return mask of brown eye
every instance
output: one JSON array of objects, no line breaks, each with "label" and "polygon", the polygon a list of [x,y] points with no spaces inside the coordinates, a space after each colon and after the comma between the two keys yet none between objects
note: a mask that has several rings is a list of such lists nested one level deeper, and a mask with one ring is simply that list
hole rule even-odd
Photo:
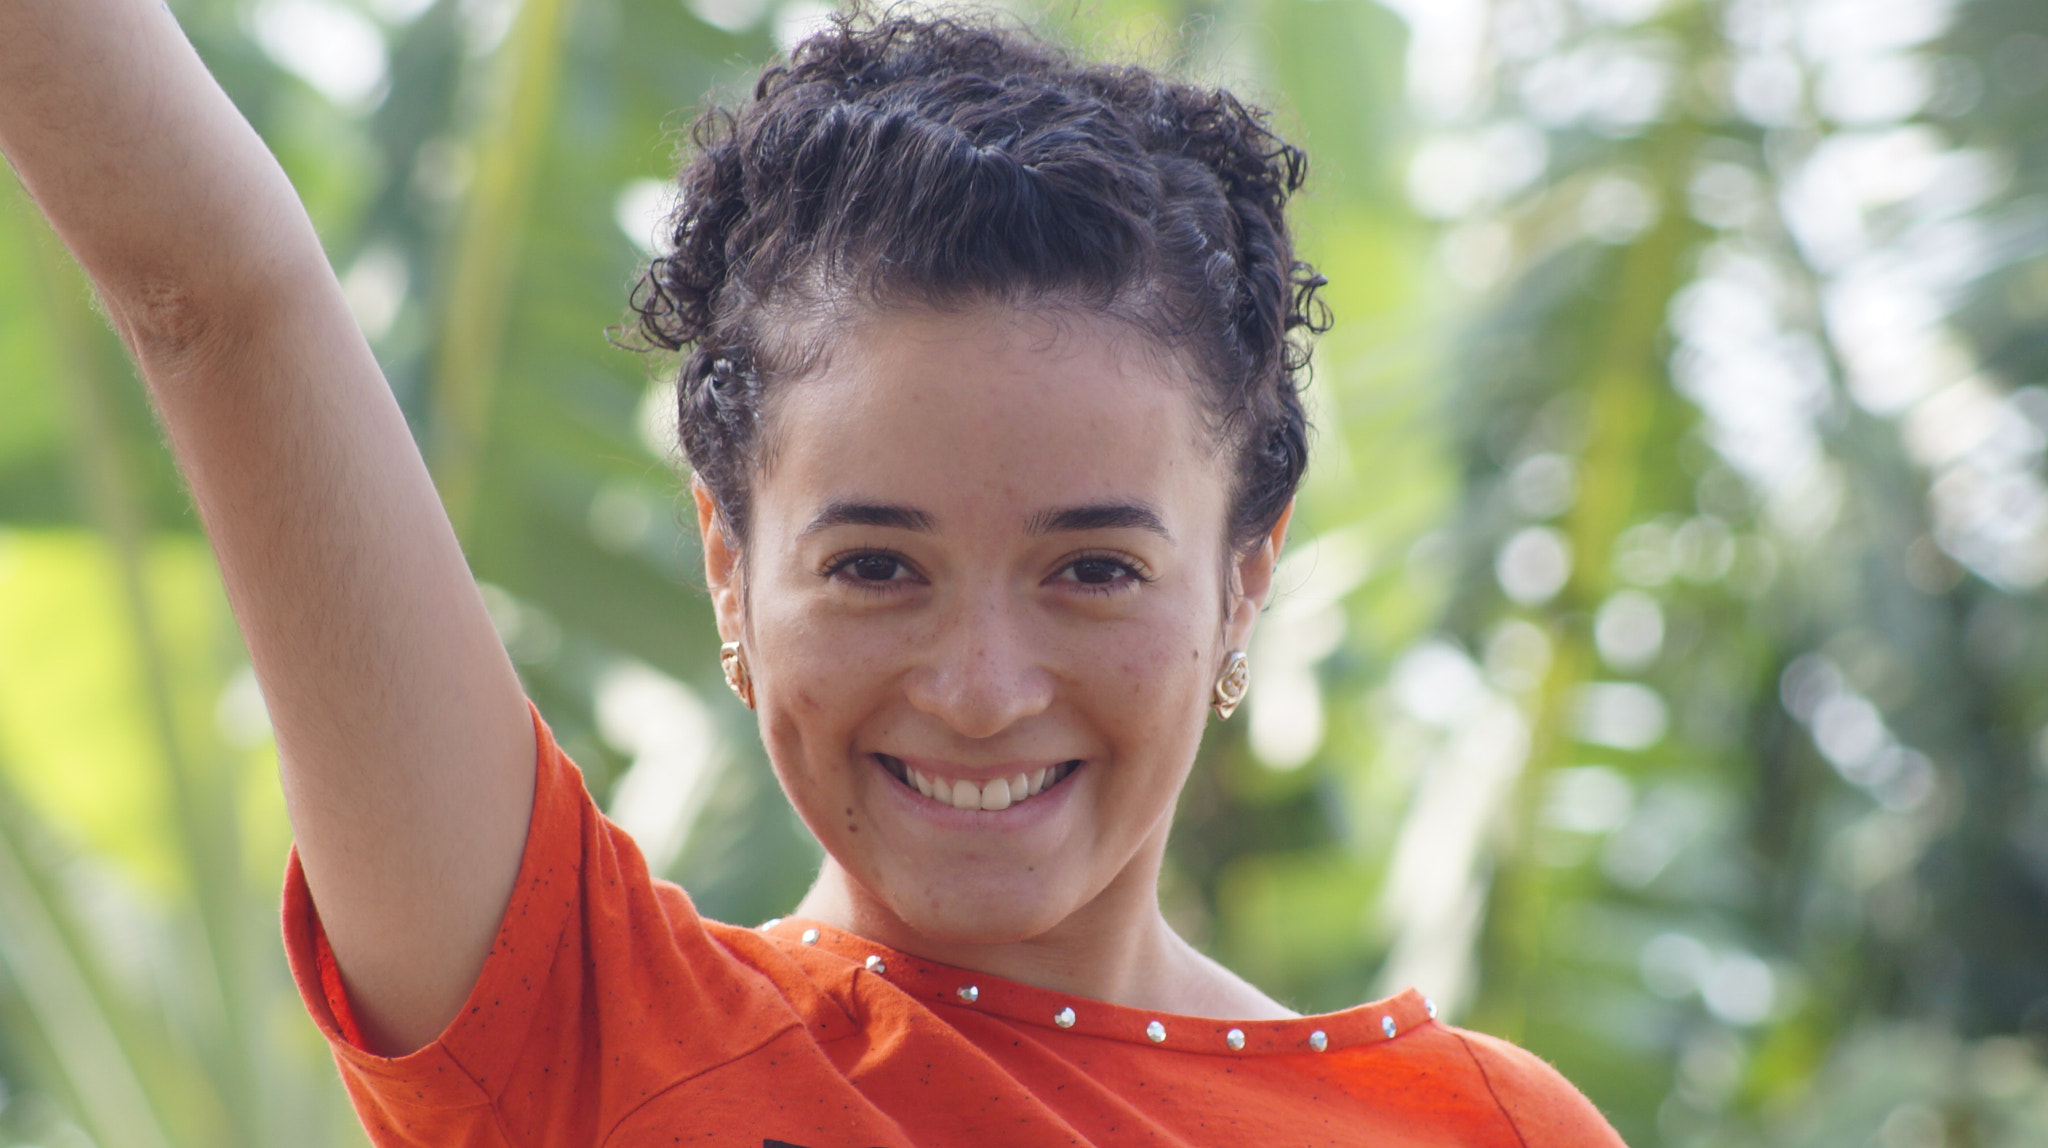
[{"label": "brown eye", "polygon": [[1114,582],[1128,573],[1128,568],[1122,563],[1107,558],[1088,558],[1075,562],[1071,568],[1075,580],[1084,584],[1095,585],[1106,585]]},{"label": "brown eye", "polygon": [[1091,555],[1073,559],[1058,572],[1056,580],[1075,584],[1092,593],[1113,594],[1131,590],[1152,579],[1135,561],[1108,555]]},{"label": "brown eye", "polygon": [[889,593],[923,581],[914,566],[902,556],[887,551],[876,550],[850,553],[834,558],[821,574],[841,586],[874,593]]},{"label": "brown eye", "polygon": [[899,560],[891,556],[878,554],[861,555],[853,560],[845,568],[856,578],[863,581],[883,582],[894,579],[903,565]]}]

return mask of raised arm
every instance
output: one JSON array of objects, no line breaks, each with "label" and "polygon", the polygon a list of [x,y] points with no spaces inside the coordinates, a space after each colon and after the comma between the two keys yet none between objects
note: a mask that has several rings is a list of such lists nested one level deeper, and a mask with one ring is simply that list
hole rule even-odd
[{"label": "raised arm", "polygon": [[428,1042],[457,1013],[487,954],[519,864],[531,803],[534,745],[521,687],[489,620],[415,444],[286,176],[201,63],[167,9],[155,0],[0,0],[0,149],[94,282],[108,312],[139,363],[212,541],[277,732],[285,791],[305,873],[366,1033],[382,1052],[406,1051]]}]

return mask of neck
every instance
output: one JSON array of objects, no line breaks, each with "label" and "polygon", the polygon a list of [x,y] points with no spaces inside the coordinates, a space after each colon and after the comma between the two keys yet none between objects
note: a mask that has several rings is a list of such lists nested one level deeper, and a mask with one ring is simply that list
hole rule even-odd
[{"label": "neck", "polygon": [[1165,921],[1156,901],[1158,855],[1136,862],[1093,899],[1044,932],[1019,939],[979,941],[935,937],[904,920],[828,856],[817,881],[794,913],[919,957],[1071,995],[1134,1008],[1188,1015],[1263,1019],[1295,1015],[1194,949]]}]

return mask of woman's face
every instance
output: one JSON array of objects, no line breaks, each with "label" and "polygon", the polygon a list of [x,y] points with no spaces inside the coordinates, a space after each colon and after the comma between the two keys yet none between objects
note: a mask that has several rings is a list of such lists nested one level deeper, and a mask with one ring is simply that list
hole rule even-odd
[{"label": "woman's face", "polygon": [[1217,447],[1178,368],[1129,330],[1096,318],[990,309],[955,313],[901,312],[871,317],[837,337],[826,365],[775,396],[744,562],[729,553],[699,488],[710,578],[724,636],[745,641],[766,745],[784,789],[865,912],[937,941],[997,944],[1033,938],[1118,890],[1149,905],[1172,811],[1202,734],[1210,691],[1229,650],[1244,648],[1283,528],[1247,559],[1227,554],[1228,456]]}]

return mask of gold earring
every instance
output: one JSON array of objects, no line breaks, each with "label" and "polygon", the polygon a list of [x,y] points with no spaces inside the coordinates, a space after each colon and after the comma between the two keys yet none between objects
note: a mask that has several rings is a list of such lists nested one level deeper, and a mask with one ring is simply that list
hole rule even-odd
[{"label": "gold earring", "polygon": [[1248,688],[1250,674],[1248,659],[1243,651],[1234,651],[1229,654],[1224,667],[1213,688],[1211,705],[1220,720],[1228,720],[1245,698]]},{"label": "gold earring", "polygon": [[756,708],[751,674],[741,641],[730,641],[722,644],[719,657],[720,665],[727,685],[749,710]]}]

